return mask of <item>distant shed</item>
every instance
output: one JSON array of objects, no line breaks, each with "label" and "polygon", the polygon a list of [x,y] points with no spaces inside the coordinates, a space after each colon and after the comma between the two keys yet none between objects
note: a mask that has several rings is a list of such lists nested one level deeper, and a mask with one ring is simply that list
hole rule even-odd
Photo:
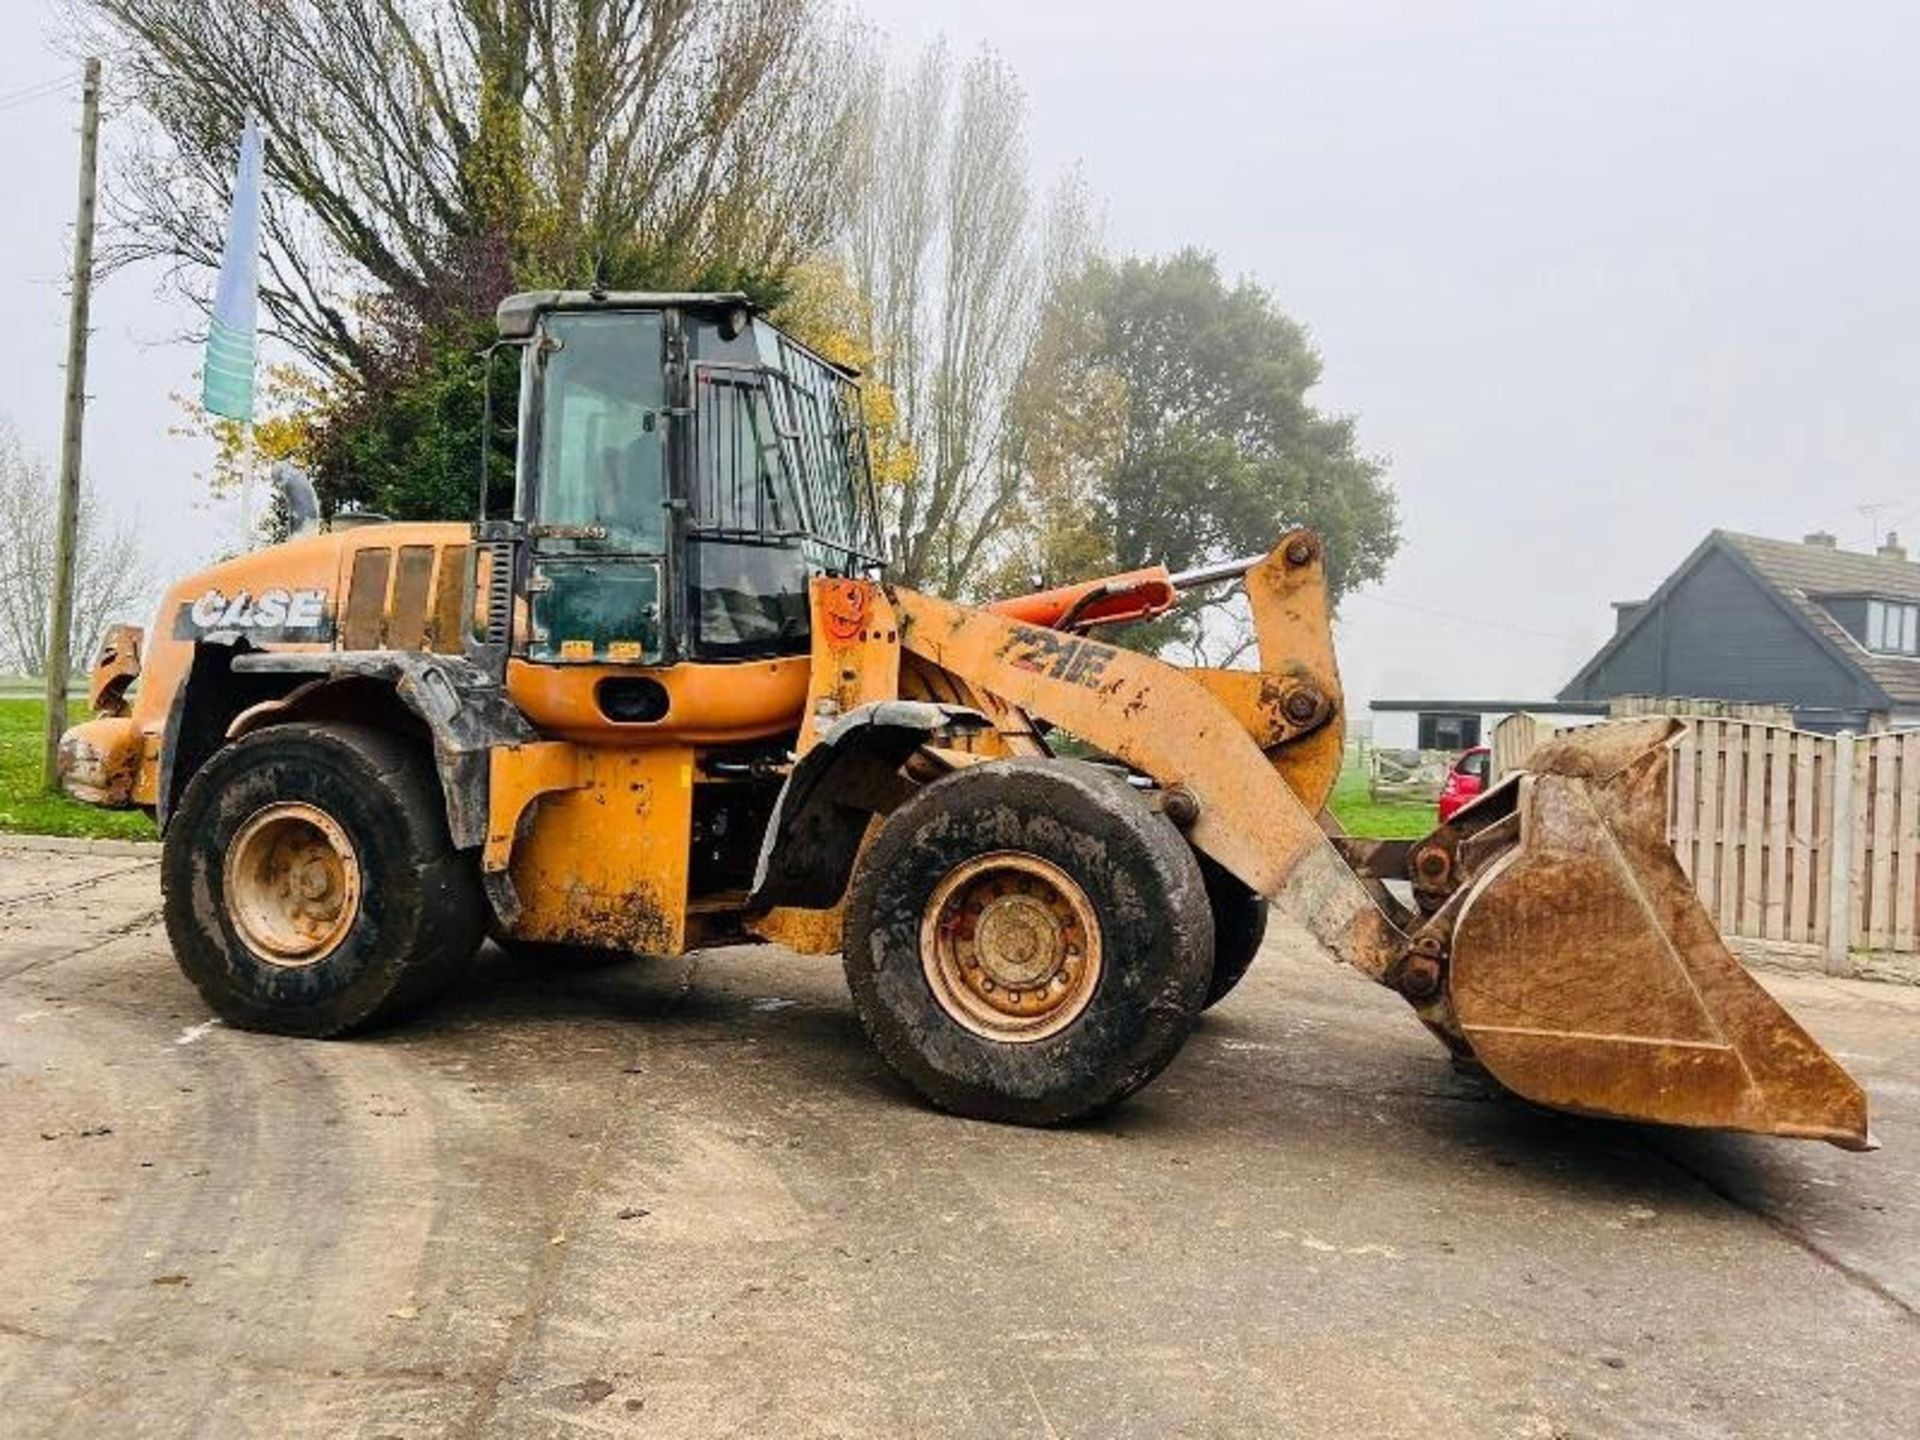
[{"label": "distant shed", "polygon": [[1488,743],[1494,727],[1510,714],[1525,713],[1559,719],[1563,724],[1607,717],[1610,707],[1604,702],[1548,700],[1513,700],[1390,699],[1372,701],[1368,707],[1373,718],[1372,743],[1379,748],[1449,752],[1454,753]]}]

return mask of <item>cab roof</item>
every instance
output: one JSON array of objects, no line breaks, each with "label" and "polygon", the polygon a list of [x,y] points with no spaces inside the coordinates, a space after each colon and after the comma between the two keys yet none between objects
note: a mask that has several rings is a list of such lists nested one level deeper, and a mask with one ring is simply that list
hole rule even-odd
[{"label": "cab roof", "polygon": [[540,314],[555,310],[578,311],[677,308],[699,310],[729,310],[744,307],[757,313],[759,309],[746,294],[735,292],[677,292],[546,290],[515,293],[500,301],[495,319],[503,339],[528,339],[534,334]]}]

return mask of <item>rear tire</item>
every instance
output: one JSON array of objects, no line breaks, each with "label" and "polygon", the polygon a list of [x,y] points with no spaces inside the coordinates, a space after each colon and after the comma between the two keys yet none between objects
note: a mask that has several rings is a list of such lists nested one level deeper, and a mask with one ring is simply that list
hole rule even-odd
[{"label": "rear tire", "polygon": [[886,819],[852,882],[846,917],[845,967],[856,1010],[884,1060],[923,1096],[944,1110],[975,1118],[1040,1125],[1073,1121],[1110,1106],[1147,1083],[1179,1052],[1204,999],[1213,963],[1212,923],[1199,864],[1178,831],[1120,780],[1087,766],[1017,758],[974,765],[928,785]]},{"label": "rear tire", "polygon": [[310,1037],[333,1036],[400,1017],[433,997],[473,957],[487,913],[473,856],[452,849],[438,784],[419,751],[388,731],[355,725],[292,723],[258,731],[220,750],[195,774],[169,824],[161,857],[165,921],[180,967],[221,1019],[241,1028]]},{"label": "rear tire", "polygon": [[1247,973],[1263,941],[1268,921],[1269,903],[1211,858],[1203,855],[1199,858],[1214,922],[1215,946],[1213,970],[1203,1008],[1208,1010],[1225,998]]}]

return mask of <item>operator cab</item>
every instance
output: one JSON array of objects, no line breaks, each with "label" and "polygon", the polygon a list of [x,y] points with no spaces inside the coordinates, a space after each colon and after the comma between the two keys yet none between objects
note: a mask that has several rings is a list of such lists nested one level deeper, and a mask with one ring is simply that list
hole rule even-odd
[{"label": "operator cab", "polygon": [[[534,663],[664,665],[683,660],[726,661],[803,654],[809,649],[808,580],[816,575],[873,575],[880,565],[874,495],[854,378],[767,322],[743,295],[540,292],[509,297],[498,310],[502,341],[523,347],[514,525],[515,572],[529,603],[513,647]],[[497,539],[503,527],[482,524]]]}]

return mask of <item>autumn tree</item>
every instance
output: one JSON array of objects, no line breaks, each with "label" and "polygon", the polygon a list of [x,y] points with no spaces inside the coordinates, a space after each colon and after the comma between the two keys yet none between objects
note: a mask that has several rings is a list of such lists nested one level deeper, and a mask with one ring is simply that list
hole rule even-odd
[{"label": "autumn tree", "polygon": [[803,263],[788,273],[784,297],[771,317],[792,335],[830,361],[860,375],[859,394],[870,468],[876,485],[885,493],[913,478],[920,460],[904,428],[897,396],[878,371],[882,357],[870,298],[857,287],[843,262],[829,254]]},{"label": "autumn tree", "polygon": [[1015,483],[998,542],[981,589],[994,595],[1059,585],[1113,569],[1114,546],[1099,507],[1105,476],[1118,464],[1126,423],[1126,393],[1119,375],[1103,363],[1096,266],[1099,227],[1078,174],[1067,177],[1050,197],[1042,236],[1039,297],[1034,322],[1027,328],[1018,379],[1008,399],[1001,459]]},{"label": "autumn tree", "polygon": [[401,516],[462,515],[471,509],[484,369],[476,354],[490,340],[492,308],[510,290],[604,283],[613,288],[737,288],[776,301],[793,266],[827,247],[841,228],[846,168],[871,61],[871,38],[828,0],[281,0],[254,6],[211,0],[74,0],[78,43],[110,54],[122,101],[147,123],[126,129],[109,177],[110,262],[157,261],[185,295],[204,306],[221,251],[236,137],[250,112],[265,132],[262,291],[265,328],[313,370],[318,386],[306,413],[313,469],[327,504],[360,503]]},{"label": "autumn tree", "polygon": [[111,51],[123,98],[150,122],[118,155],[112,179],[113,259],[159,259],[199,302],[220,257],[235,138],[247,113],[258,115],[266,139],[263,304],[278,336],[323,370],[357,370],[365,359],[358,304],[367,294],[429,302],[446,278],[473,264],[472,247],[500,244],[516,284],[581,284],[600,270],[612,283],[774,285],[787,267],[821,248],[838,230],[837,176],[851,136],[869,41],[824,0],[294,0],[251,6],[213,0],[80,0],[77,16],[84,39]]}]

